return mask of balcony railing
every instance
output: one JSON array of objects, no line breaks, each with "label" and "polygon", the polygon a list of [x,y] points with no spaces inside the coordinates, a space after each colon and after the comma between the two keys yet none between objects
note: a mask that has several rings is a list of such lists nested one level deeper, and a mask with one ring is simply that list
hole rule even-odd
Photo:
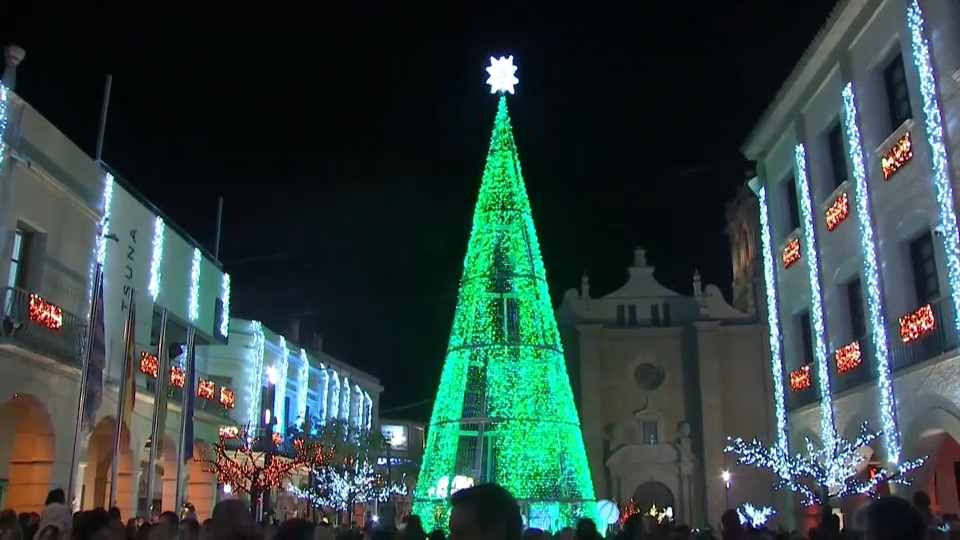
[{"label": "balcony railing", "polygon": [[785,373],[785,383],[786,403],[788,412],[792,411],[819,401],[820,395],[818,386],[819,382],[816,369],[814,364],[808,364],[809,372],[809,384],[799,390],[795,390],[791,382],[791,372]]},{"label": "balcony railing", "polygon": [[18,288],[7,288],[4,316],[0,328],[0,342],[13,345],[68,365],[79,367],[81,363],[82,348],[86,326],[84,318],[64,310],[40,297]]},{"label": "balcony railing", "polygon": [[831,366],[831,390],[834,395],[856,387],[876,380],[874,352],[871,336],[865,336],[858,340],[843,346],[830,354],[829,359]]},{"label": "balcony railing", "polygon": [[[891,321],[887,331],[889,344],[890,360],[889,364],[891,372],[908,368],[941,355],[957,347],[957,336],[951,299],[947,297],[928,304],[933,317],[932,326],[927,325],[917,332],[917,336],[901,336],[900,320]],[[913,313],[915,317],[923,317],[922,308]]]}]

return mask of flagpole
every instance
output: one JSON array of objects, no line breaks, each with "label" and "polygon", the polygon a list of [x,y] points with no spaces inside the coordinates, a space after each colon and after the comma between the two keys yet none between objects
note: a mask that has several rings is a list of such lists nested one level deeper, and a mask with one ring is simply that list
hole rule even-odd
[{"label": "flagpole", "polygon": [[121,457],[121,441],[124,416],[124,410],[127,391],[127,363],[133,360],[128,353],[133,347],[134,331],[136,305],[135,300],[136,290],[131,288],[128,306],[128,311],[123,330],[123,342],[124,346],[122,355],[120,384],[118,390],[113,452],[112,463],[112,474],[110,487],[109,506],[113,507],[117,506],[117,497]]},{"label": "flagpole", "polygon": [[169,378],[169,370],[167,337],[168,311],[164,307],[161,312],[160,331],[158,342],[158,366],[157,385],[154,400],[149,456],[147,466],[147,515],[152,516],[155,479],[155,466],[162,441],[158,441],[161,429],[159,425],[160,415],[159,405],[165,400],[161,398],[161,393],[166,391],[167,386],[166,382]]},{"label": "flagpole", "polygon": [[177,474],[176,497],[175,504],[181,505],[185,494],[184,475],[186,471],[185,462],[187,458],[184,451],[186,447],[186,440],[188,436],[188,415],[192,415],[194,411],[189,405],[190,397],[190,392],[196,393],[195,360],[194,356],[195,338],[195,330],[191,325],[187,333],[185,382],[181,402],[181,415],[179,445],[179,458],[177,462]]},{"label": "flagpole", "polygon": [[102,106],[96,146],[95,160],[98,165],[102,165],[102,152],[105,134],[106,124],[112,84],[112,75],[108,74],[106,80]]},{"label": "flagpole", "polygon": [[82,353],[79,397],[76,418],[70,471],[67,494],[71,502],[77,497],[76,491],[77,485],[76,476],[79,460],[79,455],[82,442],[83,415],[86,399],[86,387],[88,383],[89,365],[91,360],[97,312],[100,300],[98,292],[102,286],[103,274],[102,265],[98,264],[92,294],[93,296],[87,324],[86,341]]}]

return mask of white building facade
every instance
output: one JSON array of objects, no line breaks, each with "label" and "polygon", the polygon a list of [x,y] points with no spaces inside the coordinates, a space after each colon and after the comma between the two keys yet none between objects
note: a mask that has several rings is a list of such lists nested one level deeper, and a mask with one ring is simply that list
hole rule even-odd
[{"label": "white building facade", "polygon": [[[695,526],[718,523],[724,509],[748,502],[761,507],[773,503],[772,480],[765,471],[735,467],[732,459],[723,453],[727,437],[764,438],[773,433],[767,347],[767,330],[751,301],[745,300],[744,312],[728,305],[715,285],[702,288],[698,274],[694,276],[694,296],[681,295],[658,284],[642,249],[636,252],[627,283],[617,290],[598,299],[591,296],[588,278],[584,278],[580,291],[570,290],[566,294],[557,315],[597,498],[615,500],[622,508],[632,499],[641,510],[671,507],[677,520]],[[730,486],[724,485],[723,472],[730,472]]]},{"label": "white building facade", "polygon": [[[148,499],[161,504],[158,508],[176,510],[176,466],[182,447],[179,440],[187,328],[195,329],[197,384],[194,417],[193,458],[204,457],[224,426],[246,425],[257,415],[251,408],[270,370],[275,370],[278,387],[276,409],[284,415],[279,430],[300,423],[303,417],[346,418],[365,426],[376,425],[380,386],[376,379],[346,366],[318,350],[307,350],[256,322],[230,318],[230,278],[214,258],[121,179],[101,168],[13,91],[0,84],[0,252],[0,277],[7,283],[0,339],[0,504],[21,511],[39,510],[49,489],[69,487],[80,386],[80,367],[97,264],[103,264],[103,319],[104,349],[102,384],[92,400],[95,412],[81,438],[73,504],[86,509],[108,504],[117,420],[117,395],[122,372],[123,332],[131,291],[136,295],[135,356],[136,401],[131,421],[122,425],[117,505],[125,517],[145,513]],[[170,397],[152,497],[147,497],[145,475],[158,369],[160,313],[167,310]],[[207,517],[219,493],[216,480],[192,460],[188,464],[186,499],[195,505],[201,517]],[[23,51],[7,49],[5,80],[11,81]]]},{"label": "white building facade", "polygon": [[[769,320],[777,431],[773,442],[800,452],[805,437],[820,443],[842,437],[854,440],[862,421],[885,432],[868,451],[876,465],[929,455],[929,462],[916,476],[913,489],[926,489],[942,512],[960,512],[956,466],[960,459],[960,367],[957,346],[960,300],[960,240],[957,233],[956,198],[960,152],[960,3],[935,0],[842,0],[742,148],[747,158],[757,162],[757,177],[749,183],[760,201],[762,254]],[[849,499],[841,505],[848,516],[863,502]]]}]

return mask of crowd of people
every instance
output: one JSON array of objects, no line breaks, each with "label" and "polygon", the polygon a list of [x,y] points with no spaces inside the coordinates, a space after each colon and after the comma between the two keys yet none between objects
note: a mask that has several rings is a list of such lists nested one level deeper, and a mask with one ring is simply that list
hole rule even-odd
[{"label": "crowd of people", "polygon": [[[0,512],[0,540],[449,540],[601,540],[595,522],[584,518],[575,527],[553,532],[524,527],[519,505],[510,493],[496,484],[482,484],[454,493],[450,499],[449,538],[444,531],[425,531],[418,516],[409,516],[402,530],[370,522],[362,527],[351,526],[343,527],[296,518],[277,523],[258,523],[244,503],[237,499],[220,501],[213,510],[212,517],[201,522],[191,512],[182,517],[173,512],[165,512],[151,522],[133,518],[124,521],[117,508],[72,512],[61,489],[51,491],[42,512],[17,514],[11,510]],[[955,516],[937,517],[930,507],[930,498],[919,491],[913,501],[891,496],[874,501],[866,508],[864,529],[841,528],[839,518],[827,511],[820,524],[805,535],[780,529],[753,528],[742,524],[738,512],[730,509],[723,515],[719,532],[695,529],[673,523],[659,523],[653,518],[639,514],[632,515],[614,536],[618,540],[960,540],[960,520]]]}]

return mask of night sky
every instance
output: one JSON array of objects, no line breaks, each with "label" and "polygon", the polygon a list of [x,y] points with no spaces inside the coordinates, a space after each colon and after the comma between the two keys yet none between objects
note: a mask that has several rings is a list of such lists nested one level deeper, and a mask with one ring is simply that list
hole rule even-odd
[{"label": "night sky", "polygon": [[[114,76],[103,159],[205,247],[213,249],[218,195],[226,197],[220,258],[233,279],[233,313],[284,331],[291,317],[300,317],[302,332],[320,331],[327,352],[380,378],[385,388],[381,411],[434,398],[455,304],[458,283],[497,102],[484,83],[490,55],[515,55],[520,83],[508,103],[555,304],[588,271],[594,295],[606,294],[624,283],[634,247],[644,245],[661,283],[688,294],[694,269],[728,293],[731,271],[722,206],[743,182],[746,167],[738,148],[825,20],[835,0],[808,0],[799,11],[771,0],[739,0],[724,2],[644,2],[628,12],[595,3],[471,2],[472,11],[426,12],[377,1],[283,12],[280,4],[204,14],[196,10],[157,12],[136,4],[115,12],[66,13],[37,2],[10,2],[0,9],[0,43],[18,42],[28,53],[18,72],[17,92],[92,156],[106,73]],[[429,405],[398,410],[395,415],[426,418]]]}]

